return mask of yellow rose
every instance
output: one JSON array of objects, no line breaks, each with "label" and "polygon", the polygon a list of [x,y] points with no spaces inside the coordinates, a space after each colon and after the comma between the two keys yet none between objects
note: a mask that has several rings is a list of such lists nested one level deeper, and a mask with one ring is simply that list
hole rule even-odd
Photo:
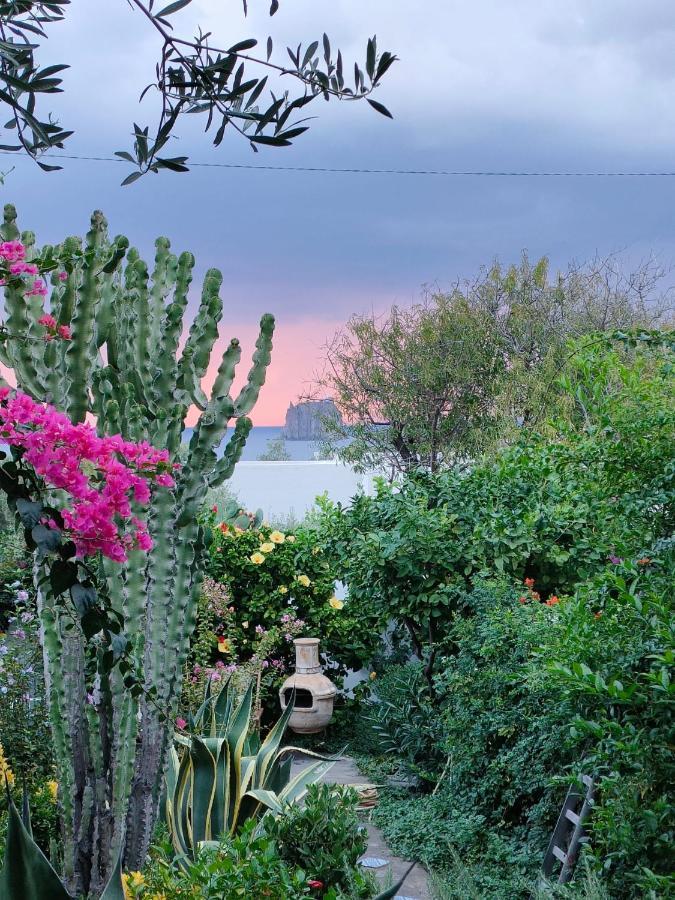
[{"label": "yellow rose", "polygon": [[302,585],[306,587],[310,587],[311,581],[308,576],[302,574],[298,576],[297,577],[297,581]]},{"label": "yellow rose", "polygon": [[333,597],[328,601],[330,606],[334,609],[339,610],[343,609],[345,603],[336,597]]},{"label": "yellow rose", "polygon": [[266,558],[262,552],[256,551],[250,557],[250,561],[256,565],[260,565],[264,562]]},{"label": "yellow rose", "polygon": [[282,544],[286,540],[285,535],[281,531],[275,530],[269,536],[269,540],[275,544]]},{"label": "yellow rose", "polygon": [[296,538],[292,535],[288,535],[287,537],[286,535],[286,541],[290,542],[291,543],[295,542]]},{"label": "yellow rose", "polygon": [[58,782],[54,780],[50,780],[45,783],[48,789],[52,800],[56,803],[58,791]]},{"label": "yellow rose", "polygon": [[282,585],[278,589],[279,593],[284,594],[285,594],[288,592],[288,588],[287,587]]},{"label": "yellow rose", "polygon": [[271,542],[264,542],[260,547],[260,551],[263,553],[269,553],[274,550],[275,544]]}]

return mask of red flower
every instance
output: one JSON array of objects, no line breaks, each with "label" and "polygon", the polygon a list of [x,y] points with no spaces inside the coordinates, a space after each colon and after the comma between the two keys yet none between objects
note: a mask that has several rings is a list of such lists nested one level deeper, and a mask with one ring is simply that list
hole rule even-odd
[{"label": "red flower", "polygon": [[315,879],[309,879],[307,883],[309,887],[316,889],[320,889],[324,887],[324,883],[319,880]]},{"label": "red flower", "polygon": [[644,557],[637,560],[637,565],[641,566],[645,566],[650,565],[651,561],[652,562],[651,558],[647,557]]},{"label": "red flower", "polygon": [[532,588],[534,586],[535,582],[536,581],[532,578],[525,578],[524,583],[528,588]]},{"label": "red flower", "polygon": [[522,604],[526,603],[528,600],[529,599],[525,596],[522,596],[518,598],[518,602]]},{"label": "red flower", "polygon": [[547,607],[548,606],[553,606],[559,603],[560,602],[559,598],[555,595],[552,595],[546,602]]},{"label": "red flower", "polygon": [[597,619],[601,618],[602,614],[602,612],[597,612],[594,614],[594,618]]},{"label": "red flower", "polygon": [[213,514],[217,514],[218,512],[218,506],[216,505],[214,505],[211,510]]}]

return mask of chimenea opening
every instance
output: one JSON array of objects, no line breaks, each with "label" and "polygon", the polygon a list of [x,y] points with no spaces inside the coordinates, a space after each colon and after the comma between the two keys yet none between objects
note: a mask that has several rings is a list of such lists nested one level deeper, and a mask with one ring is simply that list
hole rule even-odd
[{"label": "chimenea opening", "polygon": [[[314,702],[312,693],[307,688],[295,688],[295,699],[293,708],[301,708],[308,709],[312,708]],[[293,688],[287,688],[284,692],[284,703],[286,706],[291,703],[293,696]]]}]

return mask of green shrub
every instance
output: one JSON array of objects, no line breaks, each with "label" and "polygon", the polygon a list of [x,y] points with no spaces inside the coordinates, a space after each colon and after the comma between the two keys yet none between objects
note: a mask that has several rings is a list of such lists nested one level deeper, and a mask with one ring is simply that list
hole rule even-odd
[{"label": "green shrub", "polygon": [[204,848],[199,851],[196,860],[182,867],[172,862],[170,847],[165,842],[154,847],[151,852],[151,863],[143,870],[142,878],[132,876],[128,881],[128,892],[131,897],[149,900],[159,897],[171,898],[188,897],[192,900],[239,900],[243,898],[267,898],[271,900],[295,900],[316,895],[307,883],[307,875],[300,869],[290,870],[280,857],[272,840],[265,836],[256,834],[256,823],[248,822],[238,836],[223,840],[215,847]]},{"label": "green shrub", "polygon": [[[208,517],[214,532],[208,567],[210,577],[221,584],[229,599],[228,616],[202,617],[203,626],[197,637],[204,647],[203,630],[211,631],[212,663],[220,657],[226,662],[239,665],[250,660],[255,653],[260,630],[282,629],[289,617],[305,622],[303,635],[320,637],[323,661],[331,678],[338,681],[349,668],[359,669],[375,653],[379,641],[380,623],[374,615],[360,616],[348,602],[337,601],[334,597],[336,575],[319,546],[317,532],[310,528],[300,528],[295,534],[287,535],[266,525],[242,531],[216,525],[214,513]],[[291,639],[284,641],[269,660],[277,677],[276,684],[287,674],[295,659]],[[232,651],[224,658],[217,650],[217,632],[225,637]],[[276,696],[272,691],[271,704],[278,704]],[[204,659],[192,661],[203,665]]]},{"label": "green shrub", "polygon": [[293,805],[286,808],[285,814],[274,819],[267,817],[264,821],[265,832],[273,839],[282,858],[289,866],[302,868],[312,880],[320,881],[328,889],[347,891],[353,900],[371,897],[373,893],[373,881],[356,868],[358,858],[365,853],[367,846],[366,830],[360,825],[357,814],[358,795],[353,788],[323,784],[314,784],[309,786],[304,806]]},{"label": "green shrub", "polygon": [[585,767],[598,781],[598,799],[589,820],[591,841],[588,856],[606,881],[613,897],[667,896],[675,892],[675,878],[672,873],[675,836],[675,806],[672,800],[672,786],[675,781],[675,761],[672,750],[675,715],[675,621],[672,590],[675,567],[675,541],[662,542],[636,560],[619,561],[578,590],[575,599],[562,607],[560,625],[541,649],[541,659],[549,661],[548,679],[559,700],[575,712],[569,731]]},{"label": "green shrub", "polygon": [[673,479],[672,448],[675,435],[675,404],[673,400],[672,356],[661,350],[626,353],[601,348],[583,353],[558,388],[577,409],[551,435],[525,434],[521,442],[475,465],[450,469],[434,476],[420,471],[393,485],[378,483],[375,496],[358,496],[347,509],[324,500],[322,504],[322,545],[340,578],[349,586],[350,605],[366,614],[393,620],[409,632],[414,652],[423,660],[429,677],[450,617],[462,608],[463,594],[478,579],[506,578],[521,584],[526,577],[534,578],[543,597],[573,591],[577,585],[603,569],[609,556],[630,556],[670,532],[675,524],[672,505]]}]

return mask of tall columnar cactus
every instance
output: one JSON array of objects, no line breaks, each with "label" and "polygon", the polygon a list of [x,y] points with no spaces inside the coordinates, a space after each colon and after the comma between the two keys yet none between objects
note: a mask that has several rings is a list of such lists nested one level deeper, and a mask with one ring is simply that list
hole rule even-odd
[{"label": "tall columnar cactus", "polygon": [[[65,876],[71,890],[98,894],[123,844],[126,867],[140,868],[155,824],[181,677],[194,621],[205,536],[195,517],[209,489],[228,479],[239,459],[252,424],[247,416],[256,402],[270,359],[274,319],[264,315],[247,383],[235,397],[230,391],[242,351],[235,338],[224,351],[209,398],[201,390],[222,317],[221,272],[211,268],[204,279],[198,310],[186,335],[182,332],[195,259],[190,253],[172,254],[168,239],[158,238],[153,273],[123,236],[109,241],[104,215],[95,211],[85,242],[69,237],[57,251],[66,262],[67,277],[54,274],[50,310],[59,323],[71,326],[72,341],[43,341],[44,330],[36,321],[44,312],[42,299],[8,286],[4,292],[8,338],[0,347],[0,360],[14,371],[18,386],[38,400],[48,400],[78,422],[93,413],[100,432],[152,443],[177,455],[189,409],[194,405],[201,411],[175,491],[159,490],[152,499],[148,526],[155,545],[149,555],[133,550],[124,565],[103,560],[102,571],[113,605],[123,616],[133,655],[144,673],[145,687],[157,690],[154,702],[127,690],[118,669],[98,680],[93,696],[87,693],[83,636],[71,627],[63,609],[43,587],[39,593],[45,667],[64,818]],[[34,235],[17,231],[15,208],[6,205],[2,239],[22,239],[33,259],[36,255]],[[222,456],[216,455],[232,419],[236,425]],[[57,252],[56,248],[42,248],[41,255]]]}]

